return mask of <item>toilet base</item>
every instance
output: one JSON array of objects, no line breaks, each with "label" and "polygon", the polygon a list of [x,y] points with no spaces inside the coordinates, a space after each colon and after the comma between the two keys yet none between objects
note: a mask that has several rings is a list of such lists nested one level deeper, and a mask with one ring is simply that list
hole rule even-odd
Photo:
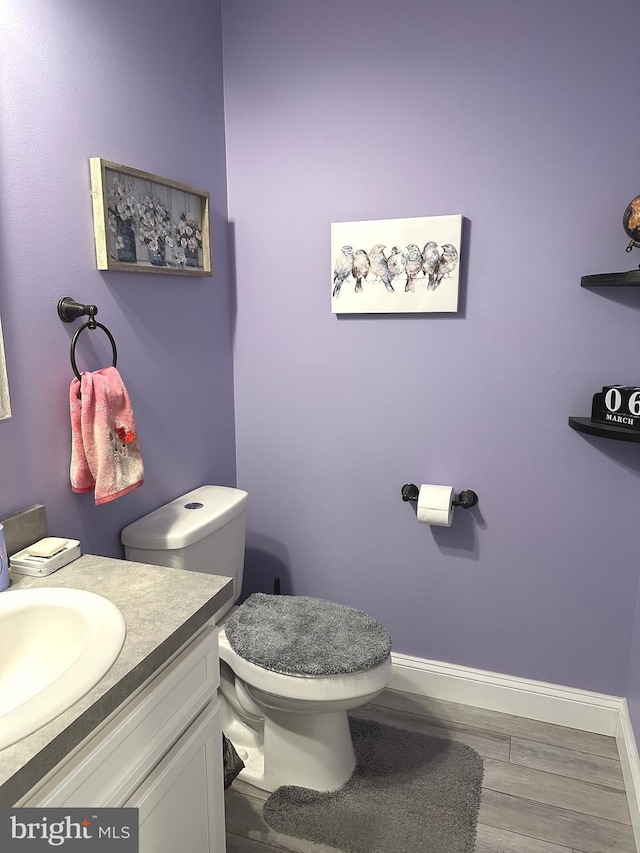
[{"label": "toilet base", "polygon": [[263,724],[263,739],[253,728],[223,713],[229,724],[223,727],[226,736],[232,743],[246,765],[237,778],[264,791],[271,792],[284,785],[293,785],[320,791],[335,791],[342,787],[352,775],[356,762],[346,710],[317,714],[282,712],[270,708]]},{"label": "toilet base", "polygon": [[279,712],[269,708],[269,716],[264,725],[266,763],[264,779],[268,790],[272,791],[283,785],[294,785],[321,791],[335,791],[342,787],[352,775],[356,762],[346,710],[317,714]]}]

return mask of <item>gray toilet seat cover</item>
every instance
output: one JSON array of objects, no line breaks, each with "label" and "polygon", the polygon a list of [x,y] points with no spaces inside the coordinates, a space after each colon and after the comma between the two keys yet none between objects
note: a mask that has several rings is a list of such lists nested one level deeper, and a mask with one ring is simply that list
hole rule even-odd
[{"label": "gray toilet seat cover", "polygon": [[371,669],[384,661],[391,651],[391,638],[379,622],[364,612],[344,605],[306,596],[272,595],[254,592],[226,621],[224,627],[231,648],[243,658],[266,669],[287,674],[324,676],[346,674]]}]

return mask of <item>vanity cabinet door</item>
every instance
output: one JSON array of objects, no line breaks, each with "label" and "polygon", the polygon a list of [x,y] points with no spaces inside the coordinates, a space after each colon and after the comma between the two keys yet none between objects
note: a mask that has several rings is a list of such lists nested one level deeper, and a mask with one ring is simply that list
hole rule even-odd
[{"label": "vanity cabinet door", "polygon": [[140,853],[175,853],[182,850],[191,853],[225,853],[225,843],[221,711],[219,702],[214,702],[201,713],[140,787],[124,805],[139,808]]}]

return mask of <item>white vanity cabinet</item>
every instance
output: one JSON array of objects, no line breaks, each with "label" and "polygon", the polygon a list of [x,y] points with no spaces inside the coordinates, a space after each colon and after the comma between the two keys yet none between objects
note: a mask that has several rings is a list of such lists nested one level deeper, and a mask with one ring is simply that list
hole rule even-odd
[{"label": "white vanity cabinet", "polygon": [[24,807],[119,807],[126,806],[139,808],[140,853],[173,853],[180,849],[195,853],[225,853],[221,711],[218,697],[219,669],[217,628],[208,625],[172,657],[162,670],[146,682],[90,736],[16,805]]},{"label": "white vanity cabinet", "polygon": [[175,853],[180,850],[225,852],[224,811],[220,815],[212,803],[224,801],[220,774],[217,769],[222,763],[220,706],[209,706],[198,718],[124,805],[139,808],[140,853]]}]

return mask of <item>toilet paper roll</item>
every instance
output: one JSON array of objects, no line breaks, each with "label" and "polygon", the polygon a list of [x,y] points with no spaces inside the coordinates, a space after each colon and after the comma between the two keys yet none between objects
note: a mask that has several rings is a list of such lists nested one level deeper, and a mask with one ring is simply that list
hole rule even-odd
[{"label": "toilet paper roll", "polygon": [[437,526],[449,527],[452,523],[453,511],[454,490],[452,486],[421,484],[419,491],[417,506],[417,518],[419,522]]}]

